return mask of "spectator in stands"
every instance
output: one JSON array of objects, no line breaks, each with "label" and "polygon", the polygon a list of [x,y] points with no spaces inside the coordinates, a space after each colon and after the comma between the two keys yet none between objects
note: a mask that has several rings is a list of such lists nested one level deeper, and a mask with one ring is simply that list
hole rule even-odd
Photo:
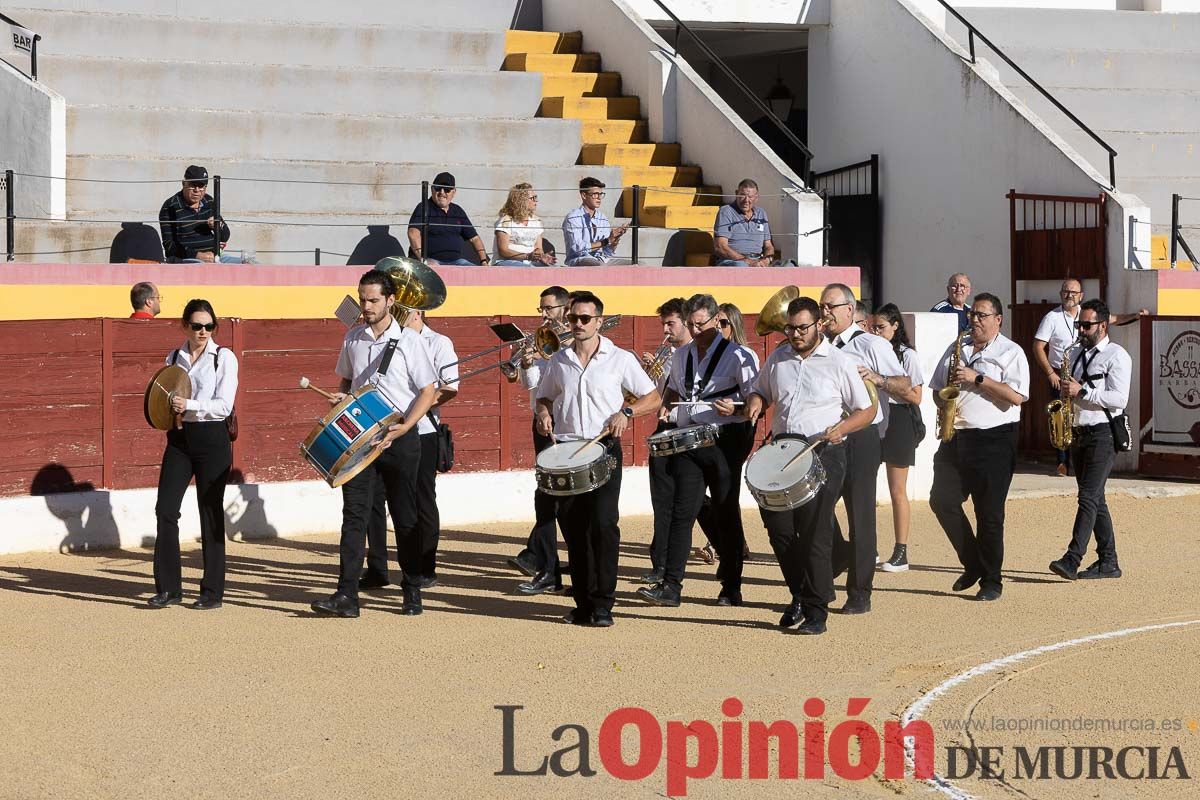
[{"label": "spectator in stands", "polygon": [[495,226],[494,264],[498,266],[533,266],[552,265],[555,261],[553,254],[545,252],[543,237],[544,228],[536,213],[538,196],[531,185],[525,182],[514,185],[509,191],[508,198],[499,213],[499,218]]},{"label": "spectator in stands", "polygon": [[855,311],[853,320],[853,324],[865,332],[871,332],[869,329],[869,313],[866,304],[861,300],[857,300],[855,306]]},{"label": "spectator in stands", "polygon": [[773,244],[767,215],[757,204],[759,193],[757,182],[747,178],[738,183],[733,203],[720,206],[713,229],[716,266],[743,266],[762,267],[771,266],[775,260],[776,252]]},{"label": "spectator in stands", "polygon": [[[452,201],[456,193],[456,180],[451,173],[442,171],[436,175],[431,186],[431,197],[416,206],[409,221],[408,235],[411,256],[435,265],[473,266],[472,262],[463,257],[463,241],[473,245],[481,265],[488,265],[489,259],[483,243],[464,210]],[[422,242],[423,207],[428,210],[428,242]]]},{"label": "spectator in stands", "polygon": [[968,315],[969,308],[966,302],[971,293],[971,281],[965,273],[955,273],[948,278],[947,289],[947,298],[938,303],[930,309],[931,312],[954,313],[959,314],[959,332],[965,332],[970,326]]},{"label": "spectator in stands", "polygon": [[567,215],[562,224],[567,266],[630,265],[629,259],[620,259],[615,256],[616,247],[628,228],[628,223],[614,228],[609,220],[599,208],[605,195],[605,183],[589,175],[580,181],[579,188],[582,204]]},{"label": "spectator in stands", "polygon": [[[192,165],[185,170],[181,191],[166,199],[160,211],[159,220],[162,236],[164,253],[168,260],[180,263],[211,263],[219,260],[224,263],[242,263],[241,256],[218,256],[214,250],[214,234],[218,228],[213,200],[206,192],[209,175],[204,167]],[[230,230],[222,220],[219,224],[221,244],[227,242],[230,237]]]},{"label": "spectator in stands", "polygon": [[161,304],[162,298],[155,284],[148,282],[139,282],[132,287],[130,293],[130,301],[134,312],[130,315],[130,319],[154,319],[161,311]]}]

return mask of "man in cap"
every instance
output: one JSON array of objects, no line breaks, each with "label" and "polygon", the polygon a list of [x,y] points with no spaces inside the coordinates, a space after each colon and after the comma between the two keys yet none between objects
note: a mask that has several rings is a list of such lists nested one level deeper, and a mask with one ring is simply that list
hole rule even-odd
[{"label": "man in cap", "polygon": [[230,230],[224,222],[216,219],[213,198],[206,193],[209,176],[206,168],[192,164],[185,171],[181,190],[167,199],[161,207],[159,217],[164,253],[168,260],[185,263],[209,263],[217,261],[225,263],[242,263],[242,256],[220,255],[216,249],[217,231],[222,245],[230,239]]},{"label": "man in cap", "polygon": [[[434,178],[431,188],[431,197],[418,204],[414,210],[409,222],[408,233],[411,255],[428,263],[462,266],[472,266],[472,262],[463,257],[463,241],[468,242],[473,247],[481,265],[489,265],[489,259],[484,245],[464,210],[452,201],[456,193],[455,177],[448,172],[441,172]],[[423,241],[423,224],[427,221],[427,241]]]}]

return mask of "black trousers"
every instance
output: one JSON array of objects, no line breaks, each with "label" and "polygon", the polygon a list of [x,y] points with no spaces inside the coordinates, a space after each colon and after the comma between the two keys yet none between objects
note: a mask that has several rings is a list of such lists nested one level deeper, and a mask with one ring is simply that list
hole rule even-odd
[{"label": "black trousers", "polygon": [[[951,441],[941,443],[934,457],[934,474],[930,497],[930,506],[956,552],[965,572],[979,578],[982,588],[1000,589],[1004,547],[1005,503],[1015,467],[1017,447],[1017,422],[986,429],[959,429]],[[963,505],[968,497],[972,499],[978,527],[976,535],[963,509]]]},{"label": "black trousers", "polygon": [[706,487],[712,496],[713,543],[721,559],[717,574],[725,593],[740,592],[743,567],[743,546],[745,539],[740,510],[741,477],[742,467],[752,444],[753,430],[748,422],[721,425],[715,446],[675,454],[674,472],[675,490],[669,527],[664,582],[674,588],[681,588],[687,559],[692,549],[692,531],[703,502]]},{"label": "black trousers", "polygon": [[805,618],[822,622],[827,619],[829,606],[835,595],[831,556],[834,536],[834,511],[846,470],[846,445],[824,445],[818,455],[826,472],[826,482],[816,497],[805,505],[786,511],[771,511],[760,508],[760,515],[792,598],[799,601]]},{"label": "black trousers", "polygon": [[[671,511],[675,495],[674,464],[676,455],[649,457],[648,466],[650,496],[654,518],[654,528],[650,551],[651,566],[653,570],[665,569],[667,558],[667,550],[668,534],[671,522]],[[672,423],[659,421],[655,434],[677,427]]]},{"label": "black trousers", "polygon": [[[376,496],[381,492],[386,500],[396,534],[399,563],[404,573],[403,586],[415,586],[413,579],[421,574],[421,543],[415,531],[417,516],[416,490],[421,448],[420,437],[415,428],[398,438],[369,466],[342,486],[343,518],[339,550],[340,560],[338,591],[357,601],[359,580],[363,569],[367,533],[370,526]],[[383,533],[386,555],[386,526]]]},{"label": "black trousers", "polygon": [[[561,576],[561,564],[558,553],[556,523],[557,497],[535,490],[534,498],[535,522],[528,537],[527,544],[518,557],[532,562],[537,570],[551,572],[556,578]],[[539,433],[535,421],[533,425],[533,440],[536,455],[554,444],[553,438]]]},{"label": "black trousers", "polygon": [[[437,432],[419,435],[421,452],[417,472],[416,501],[417,518],[415,532],[421,547],[420,575],[426,577],[436,577],[436,555],[440,537],[440,515],[436,499]],[[388,571],[386,494],[380,475],[372,499],[372,509],[367,532],[368,551],[367,556],[367,572],[387,579]]]},{"label": "black trousers", "polygon": [[1089,539],[1095,534],[1098,559],[1102,564],[1116,566],[1118,562],[1116,550],[1114,528],[1105,497],[1105,488],[1115,460],[1115,455],[1111,430],[1107,422],[1084,428],[1075,428],[1073,455],[1078,491],[1078,506],[1073,528],[1072,539],[1067,550],[1067,556],[1077,568],[1086,556]]},{"label": "black trousers", "polygon": [[157,533],[154,552],[154,572],[156,592],[181,593],[182,587],[179,530],[180,513],[183,497],[190,482],[195,476],[203,558],[203,575],[200,585],[201,596],[219,599],[223,597],[225,570],[225,522],[223,500],[232,460],[231,446],[226,422],[185,422],[182,429],[169,430],[161,464],[156,503]]},{"label": "black trousers", "polygon": [[877,477],[882,458],[881,444],[877,425],[873,424],[846,437],[846,462],[845,475],[839,495],[844,500],[849,526],[849,543],[843,539],[835,516],[834,563],[847,565],[848,572],[846,585],[848,597],[870,599],[876,566],[877,544],[876,515]]},{"label": "black trousers", "polygon": [[622,454],[619,440],[610,438],[601,442],[617,463],[612,478],[601,487],[588,493],[557,498],[557,518],[567,543],[573,597],[577,608],[585,615],[597,610],[611,611],[615,597],[620,541],[619,512]]}]

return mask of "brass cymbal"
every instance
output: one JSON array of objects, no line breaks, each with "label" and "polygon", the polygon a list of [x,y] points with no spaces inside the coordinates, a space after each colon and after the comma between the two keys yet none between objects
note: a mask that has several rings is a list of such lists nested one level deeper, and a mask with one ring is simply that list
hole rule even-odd
[{"label": "brass cymbal", "polygon": [[787,323],[787,309],[790,302],[800,296],[800,289],[794,285],[787,285],[772,295],[759,314],[755,329],[758,336],[765,336],[773,332],[782,332],[784,327]]},{"label": "brass cymbal", "polygon": [[436,272],[422,261],[398,256],[382,258],[374,267],[388,273],[395,281],[397,289],[396,304],[407,308],[427,311],[438,307],[443,304],[447,296],[447,290],[443,281]]},{"label": "brass cymbal", "polygon": [[147,387],[144,398],[144,414],[147,421],[154,428],[165,431],[169,430],[173,427],[176,414],[171,408],[171,397],[177,395],[189,400],[192,393],[192,385],[187,371],[181,367],[173,365],[161,367],[155,374]]}]

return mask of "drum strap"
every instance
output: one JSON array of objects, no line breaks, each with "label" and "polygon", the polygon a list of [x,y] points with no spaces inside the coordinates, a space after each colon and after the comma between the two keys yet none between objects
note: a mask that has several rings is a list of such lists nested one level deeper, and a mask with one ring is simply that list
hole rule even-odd
[{"label": "drum strap", "polygon": [[377,375],[386,375],[399,342],[399,339],[391,339],[388,343],[382,360],[377,371]]},{"label": "drum strap", "polygon": [[[693,357],[695,350],[689,351],[685,368],[685,385],[689,394],[689,400],[698,399],[698,395],[709,383],[716,368],[729,345],[729,340],[723,338],[718,345],[703,374],[698,388],[694,384],[694,374]],[[704,400],[724,396],[733,392],[727,391],[722,393],[718,393],[704,396]]]},{"label": "drum strap", "polygon": [[859,336],[864,335],[865,332],[859,329],[855,331],[851,335],[848,340],[843,341],[839,340],[836,345],[837,349],[842,349],[848,342],[852,341]]}]

